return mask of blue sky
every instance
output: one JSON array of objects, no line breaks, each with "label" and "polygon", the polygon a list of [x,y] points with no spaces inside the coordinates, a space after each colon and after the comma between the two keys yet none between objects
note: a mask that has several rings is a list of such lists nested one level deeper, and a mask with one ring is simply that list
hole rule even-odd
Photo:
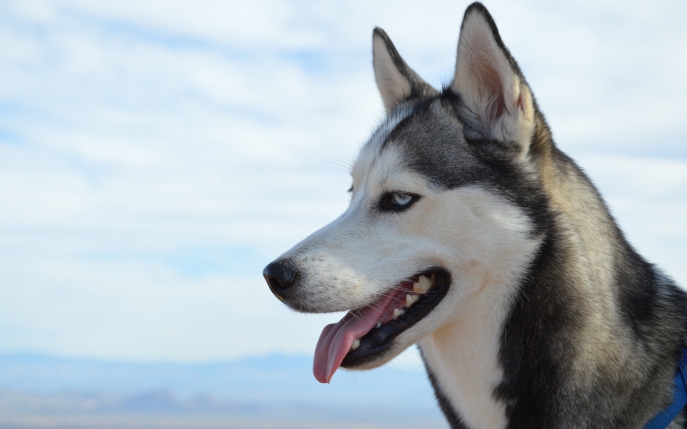
[{"label": "blue sky", "polygon": [[[156,2],[0,1],[0,288],[0,352],[32,351],[62,355],[143,360],[204,361],[278,352],[311,354],[322,326],[340,315],[299,315],[283,307],[268,291],[259,273],[267,262],[339,214],[347,206],[348,164],[383,113],[370,66],[370,37],[375,24],[385,28],[408,63],[431,83],[439,86],[451,77],[460,20],[467,2],[298,2]],[[685,286],[687,282],[687,137],[687,5],[684,1],[632,2],[625,1],[531,2],[486,2],[545,113],[560,147],[580,162],[600,188],[632,243]]]}]

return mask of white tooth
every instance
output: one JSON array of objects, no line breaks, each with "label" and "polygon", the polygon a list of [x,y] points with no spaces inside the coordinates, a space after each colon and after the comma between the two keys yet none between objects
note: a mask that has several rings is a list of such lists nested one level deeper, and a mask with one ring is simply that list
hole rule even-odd
[{"label": "white tooth", "polygon": [[413,286],[413,291],[417,294],[423,294],[428,291],[431,286],[431,284],[428,285],[426,281],[422,282],[423,276],[421,276],[418,283],[414,283]]},{"label": "white tooth", "polygon": [[[433,274],[431,279],[424,275],[421,275],[418,280],[418,283],[415,283],[413,287],[415,293],[425,293],[430,289],[434,282],[434,279]],[[420,287],[416,288],[416,286],[417,285]]]},{"label": "white tooth", "polygon": [[376,325],[376,328],[379,328],[382,324],[382,323],[378,321]]},{"label": "white tooth", "polygon": [[407,308],[411,307],[414,303],[418,301],[419,297],[419,296],[414,294],[412,295],[408,294],[410,295],[406,295],[405,307]]},{"label": "white tooth", "polygon": [[360,344],[360,340],[359,339],[355,339],[352,344],[351,346],[351,350],[356,350],[359,346]]},{"label": "white tooth", "polygon": [[406,312],[403,310],[398,309],[394,309],[393,314],[393,319],[397,319],[400,316]]}]

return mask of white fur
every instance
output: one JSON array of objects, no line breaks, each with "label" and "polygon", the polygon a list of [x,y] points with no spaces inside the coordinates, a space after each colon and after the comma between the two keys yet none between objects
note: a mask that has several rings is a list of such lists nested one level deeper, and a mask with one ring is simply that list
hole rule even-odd
[{"label": "white fur", "polygon": [[[502,327],[519,280],[532,259],[540,241],[529,237],[530,226],[526,216],[517,209],[492,193],[479,188],[463,188],[451,192],[451,205],[460,204],[479,214],[479,221],[470,223],[449,237],[456,242],[456,252],[463,253],[464,262],[450,271],[455,275],[453,287],[461,289],[461,296],[442,304],[434,312],[450,312],[450,321],[421,340],[420,346],[427,363],[443,392],[469,428],[504,428],[507,422],[503,403],[494,400],[492,393],[503,377],[498,357]],[[466,216],[460,214],[462,224]]]},{"label": "white fur", "polygon": [[[436,374],[443,391],[471,428],[497,428],[505,426],[504,406],[493,399],[492,394],[502,375],[498,360],[499,334],[514,289],[539,244],[539,239],[530,237],[531,228],[525,214],[492,191],[476,186],[447,190],[434,188],[423,176],[406,169],[402,153],[392,144],[375,157],[372,148],[380,143],[373,141],[363,150],[353,169],[354,193],[348,210],[340,217],[296,246],[285,255],[308,269],[302,287],[308,289],[309,304],[317,311],[345,310],[363,307],[417,272],[436,266],[444,267],[451,273],[452,283],[447,295],[429,315],[396,338],[391,352],[365,368],[380,366],[419,341],[431,371]],[[395,190],[417,194],[422,198],[412,207],[403,213],[379,213],[374,206],[382,193]]]},{"label": "white fur", "polygon": [[[315,312],[341,311],[369,306],[412,275],[439,265],[451,274],[451,285],[445,297],[427,316],[395,338],[388,352],[359,370],[383,365],[416,342],[441,392],[469,429],[506,428],[506,404],[494,398],[494,391],[504,378],[499,356],[504,326],[520,283],[541,244],[526,214],[493,189],[474,185],[447,190],[431,183],[424,176],[408,168],[402,148],[413,141],[384,143],[394,128],[411,113],[411,106],[398,105],[411,90],[410,84],[394,64],[383,38],[374,36],[374,59],[375,77],[389,116],[362,150],[352,170],[353,192],[349,207],[338,219],[316,232],[282,256],[304,269],[299,281],[298,305]],[[614,225],[594,194],[577,172],[539,160],[522,166],[524,171],[538,174],[562,230],[573,231],[561,237],[572,251],[567,258],[580,291],[584,319],[570,370],[582,384],[592,380],[610,360],[626,370],[618,376],[634,373],[628,356],[634,345],[622,343],[633,334],[616,335],[627,327],[615,312],[617,296],[609,287],[614,243],[600,238],[614,236]],[[487,20],[477,7],[465,17],[461,32],[452,89],[459,94],[466,107],[465,133],[479,132],[483,138],[519,144],[521,161],[529,160],[529,144],[534,132],[534,101],[529,90],[499,46]],[[381,212],[377,206],[381,195],[395,191],[421,196],[414,205],[402,212]]]},{"label": "white fur", "polygon": [[[526,214],[490,189],[476,186],[445,190],[432,185],[425,177],[408,169],[401,151],[392,144],[381,147],[394,127],[411,112],[396,106],[410,90],[408,82],[396,68],[382,38],[377,36],[374,40],[374,66],[377,83],[389,116],[362,150],[352,170],[354,192],[348,209],[336,220],[304,240],[284,255],[308,270],[300,286],[308,291],[301,299],[312,311],[338,311],[360,308],[370,304],[410,276],[434,266],[441,266],[451,273],[452,283],[446,296],[430,314],[395,339],[389,353],[365,366],[369,368],[384,364],[413,344],[419,343],[428,367],[436,377],[440,388],[468,426],[473,429],[506,427],[505,404],[494,399],[493,393],[503,376],[498,357],[500,336],[516,287],[540,244],[540,238],[531,236],[532,229]],[[522,143],[521,158],[527,158],[527,145],[534,130],[533,100],[527,87],[512,70],[481,14],[473,13],[466,19],[461,33],[453,88],[482,123],[485,137]],[[401,213],[381,213],[375,207],[381,195],[391,191],[400,191],[422,196],[411,208]],[[500,115],[493,109],[502,101]]]}]

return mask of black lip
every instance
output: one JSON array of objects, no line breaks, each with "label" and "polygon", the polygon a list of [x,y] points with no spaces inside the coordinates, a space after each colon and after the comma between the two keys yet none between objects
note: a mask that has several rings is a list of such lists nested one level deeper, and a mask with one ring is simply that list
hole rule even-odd
[{"label": "black lip", "polygon": [[378,328],[374,328],[360,339],[359,347],[348,352],[341,363],[341,367],[348,368],[354,368],[376,360],[388,352],[394,338],[417,323],[429,314],[441,301],[446,295],[450,287],[450,274],[442,268],[433,268],[417,274],[435,273],[435,284],[433,288],[397,319],[389,321]]}]

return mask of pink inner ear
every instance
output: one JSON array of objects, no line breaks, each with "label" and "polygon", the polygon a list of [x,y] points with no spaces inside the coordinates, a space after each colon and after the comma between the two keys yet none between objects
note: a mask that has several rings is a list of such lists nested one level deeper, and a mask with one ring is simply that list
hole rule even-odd
[{"label": "pink inner ear", "polygon": [[477,63],[474,72],[480,89],[479,91],[481,96],[485,97],[488,103],[488,118],[486,118],[490,125],[500,118],[506,110],[506,106],[504,92],[501,77],[495,68],[486,61]]},{"label": "pink inner ear", "polygon": [[488,108],[486,120],[490,126],[507,111],[502,78],[496,68],[494,63],[497,59],[493,58],[494,53],[488,43],[478,47],[473,50],[470,60],[471,64],[470,71],[474,77],[474,81],[478,88],[479,96],[487,100]]}]

